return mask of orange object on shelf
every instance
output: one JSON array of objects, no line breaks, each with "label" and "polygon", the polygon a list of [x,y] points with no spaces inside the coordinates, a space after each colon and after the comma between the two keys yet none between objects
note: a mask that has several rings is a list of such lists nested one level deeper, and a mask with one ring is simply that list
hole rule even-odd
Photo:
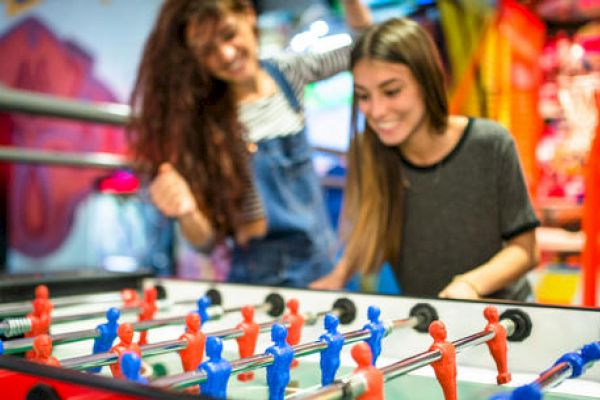
[{"label": "orange object on shelf", "polygon": [[[583,210],[582,227],[587,239],[582,254],[583,288],[583,306],[597,306],[597,292],[598,270],[600,262],[600,219],[598,216],[598,210],[600,207],[600,122],[598,122],[595,135],[589,155],[586,171],[585,181],[586,189]],[[597,90],[595,94],[597,114],[600,115],[600,90]]]}]

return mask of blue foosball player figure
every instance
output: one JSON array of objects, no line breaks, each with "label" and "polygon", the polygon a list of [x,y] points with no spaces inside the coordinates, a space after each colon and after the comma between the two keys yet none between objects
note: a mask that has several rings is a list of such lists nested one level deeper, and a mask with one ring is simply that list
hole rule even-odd
[{"label": "blue foosball player figure", "polygon": [[544,396],[538,384],[532,383],[521,386],[517,388],[511,392],[503,393],[498,394],[491,397],[490,400],[541,400]]},{"label": "blue foosball player figure", "polygon": [[287,334],[287,328],[281,324],[273,324],[271,332],[271,338],[274,344],[266,349],[265,353],[273,355],[273,363],[267,367],[267,382],[269,389],[269,400],[284,400],[285,389],[289,382],[290,378],[290,370],[292,362],[294,358],[294,349],[286,342]]},{"label": "blue foosball player figure", "polygon": [[200,364],[198,370],[206,372],[207,380],[200,384],[200,393],[218,399],[226,399],[228,381],[230,377],[232,369],[230,362],[222,357],[223,344],[221,338],[214,336],[209,336],[206,341],[206,353],[209,359]]},{"label": "blue foosball player figure", "polygon": [[378,358],[381,352],[381,343],[383,338],[385,334],[385,328],[384,324],[380,320],[380,314],[381,312],[379,307],[372,305],[368,308],[368,315],[369,322],[365,324],[363,328],[371,331],[371,336],[365,340],[369,345],[371,349],[372,355],[372,361],[373,365],[376,365],[377,358]]},{"label": "blue foosball player figure", "polygon": [[[94,339],[93,354],[106,353],[111,349],[117,336],[117,330],[119,326],[118,320],[120,317],[120,311],[114,307],[110,307],[106,314],[107,322],[99,325],[95,328],[99,331],[100,335]],[[100,373],[101,367],[88,368],[88,372]]]},{"label": "blue foosball player figure", "polygon": [[600,360],[600,342],[592,342],[585,345],[581,350],[582,357],[584,361],[584,369],[594,363]]},{"label": "blue foosball player figure", "polygon": [[344,336],[338,331],[339,319],[338,317],[332,314],[326,314],[324,320],[324,326],[327,332],[319,337],[319,341],[323,341],[327,344],[327,348],[322,351],[320,355],[320,364],[322,375],[322,385],[325,386],[333,383],[337,371],[340,365],[340,353],[344,344],[345,340]]},{"label": "blue foosball player figure", "polygon": [[197,305],[198,313],[200,316],[201,321],[201,325],[202,325],[210,319],[209,315],[208,314],[208,307],[212,305],[211,299],[207,296],[203,296],[197,301]]},{"label": "blue foosball player figure", "polygon": [[141,359],[136,353],[130,352],[125,352],[121,357],[121,370],[126,379],[132,381],[144,384],[148,383],[147,379],[141,375]]}]

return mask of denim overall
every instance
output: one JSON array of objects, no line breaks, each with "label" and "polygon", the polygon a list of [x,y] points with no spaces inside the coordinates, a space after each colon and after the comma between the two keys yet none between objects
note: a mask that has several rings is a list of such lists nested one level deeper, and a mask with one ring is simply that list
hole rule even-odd
[{"label": "denim overall", "polygon": [[[320,185],[312,164],[311,151],[305,128],[294,134],[256,142],[258,149],[253,155],[252,163],[255,181],[265,209],[268,225],[268,232],[264,238],[251,240],[245,247],[235,245],[232,252],[232,264],[228,281],[280,286],[303,287],[331,270],[335,253],[335,237],[323,201]],[[300,112],[300,105],[289,83],[283,75],[273,64],[262,62],[262,66],[280,87],[291,107],[296,111]]]}]

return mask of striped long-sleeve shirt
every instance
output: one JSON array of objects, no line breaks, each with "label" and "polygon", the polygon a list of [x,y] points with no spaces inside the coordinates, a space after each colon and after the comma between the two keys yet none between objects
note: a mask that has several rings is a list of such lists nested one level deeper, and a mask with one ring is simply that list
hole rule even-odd
[{"label": "striped long-sleeve shirt", "polygon": [[[346,46],[329,52],[306,54],[294,54],[270,61],[277,66],[289,82],[300,105],[300,111],[292,109],[283,92],[278,88],[275,93],[270,96],[248,103],[241,104],[239,108],[239,117],[247,132],[246,139],[250,146],[254,143],[266,140],[297,133],[305,128],[304,109],[304,89],[307,84],[328,78],[349,68],[349,61],[350,47]],[[250,182],[243,208],[243,213],[246,221],[253,221],[264,217],[264,210],[254,182]]]}]

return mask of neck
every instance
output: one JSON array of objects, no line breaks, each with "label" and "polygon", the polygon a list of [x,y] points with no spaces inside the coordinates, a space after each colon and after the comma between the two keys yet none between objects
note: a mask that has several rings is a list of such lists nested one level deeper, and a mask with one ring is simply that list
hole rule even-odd
[{"label": "neck", "polygon": [[466,117],[455,117],[453,116],[448,118],[448,124],[444,132],[438,132],[432,128],[427,121],[420,123],[405,142],[400,145],[400,151],[405,158],[415,165],[420,166],[426,166],[434,164],[440,161],[450,153],[460,139],[468,121]]},{"label": "neck", "polygon": [[267,76],[264,70],[259,69],[257,73],[247,80],[236,83],[232,85],[233,91],[237,102],[240,103],[253,101],[266,96],[269,94],[269,88]]},{"label": "neck", "polygon": [[433,129],[425,116],[422,119],[404,142],[399,145],[400,150],[403,156],[412,163],[416,165],[426,165],[435,163],[439,153],[441,142],[440,144],[440,139],[445,135],[441,135]]}]

